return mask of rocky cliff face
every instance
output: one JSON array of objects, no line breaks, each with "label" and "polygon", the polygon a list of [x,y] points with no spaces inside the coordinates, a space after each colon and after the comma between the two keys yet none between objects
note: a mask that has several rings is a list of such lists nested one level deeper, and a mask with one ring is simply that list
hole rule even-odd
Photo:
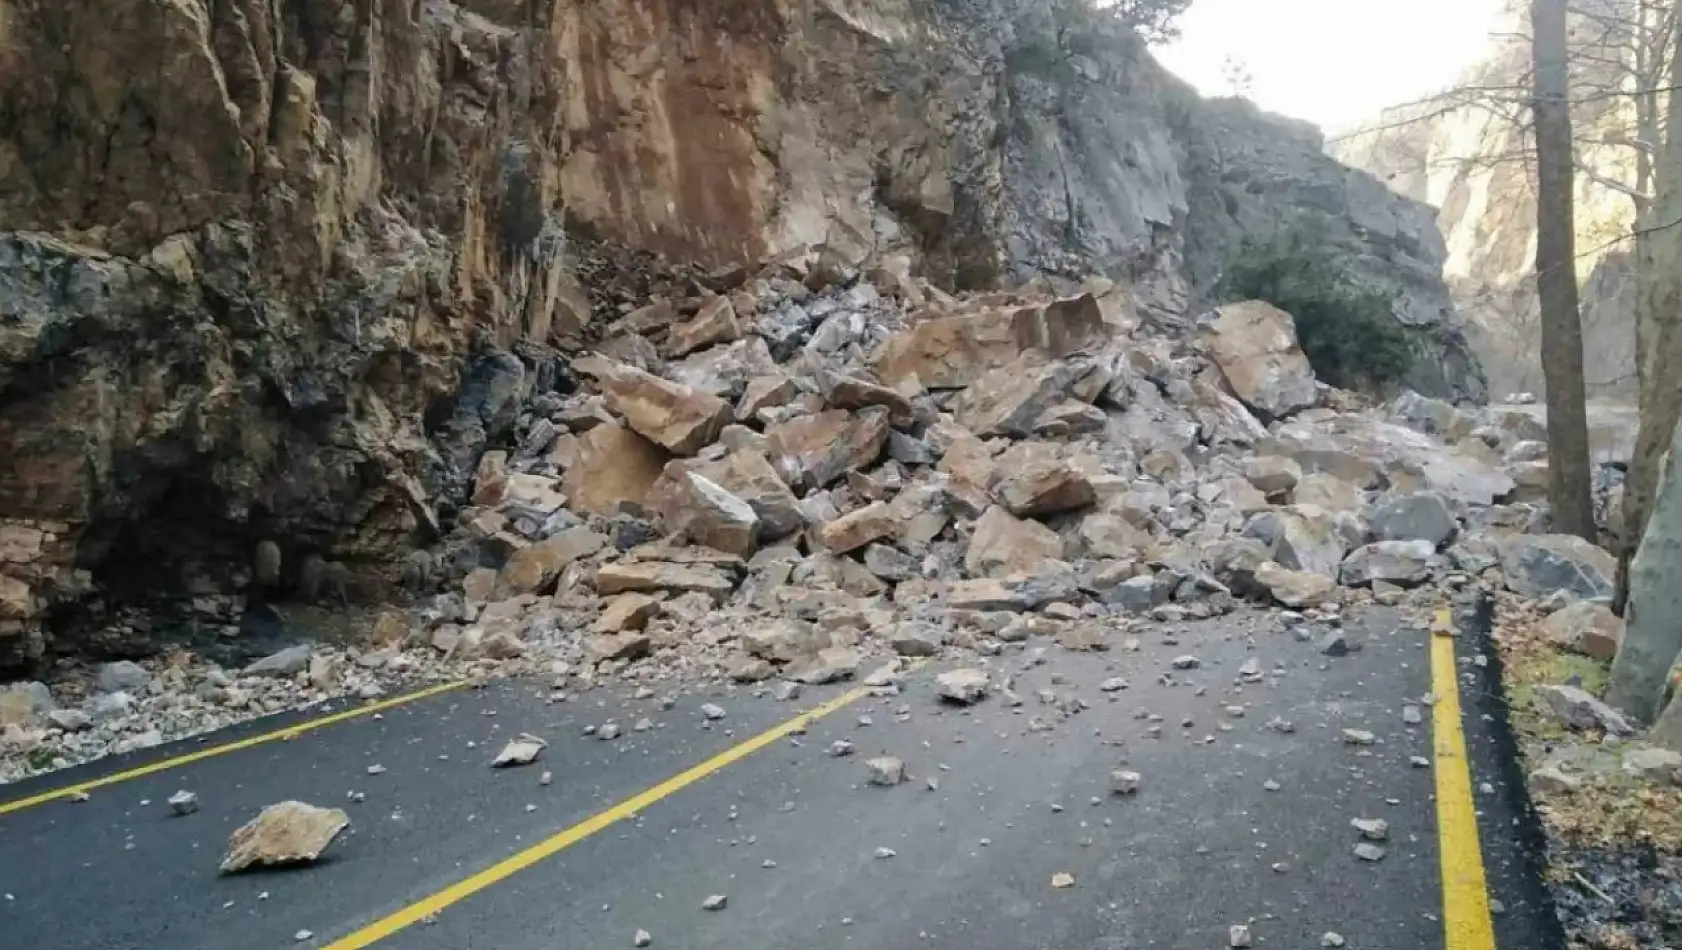
[{"label": "rocky cliff face", "polygon": [[[1434,205],[1448,251],[1443,276],[1470,327],[1470,339],[1496,394],[1544,390],[1538,351],[1539,315],[1533,277],[1536,214],[1529,136],[1512,115],[1518,104],[1471,104],[1457,108],[1434,102],[1390,111],[1374,120],[1370,129],[1334,141],[1331,152],[1341,160],[1368,171],[1405,196]],[[1634,276],[1628,236],[1634,217],[1634,204],[1616,185],[1634,185],[1633,151],[1626,143],[1631,120],[1626,102],[1595,96],[1575,111],[1580,157],[1595,173],[1580,175],[1575,200],[1586,379],[1590,395],[1616,399],[1634,390]],[[1464,76],[1467,89],[1501,90],[1522,87],[1529,70],[1529,49],[1518,40],[1505,40]],[[1578,74],[1606,61],[1577,61]]]},{"label": "rocky cliff face", "polygon": [[1037,0],[569,0],[434,2],[113,0],[76,4],[0,3],[0,229],[0,667],[17,667],[52,649],[144,650],[152,631],[92,643],[77,638],[127,603],[186,593],[234,617],[258,539],[278,541],[286,584],[313,555],[346,565],[352,596],[380,597],[404,548],[431,541],[461,499],[483,447],[502,437],[531,393],[567,387],[566,355],[588,340],[591,309],[613,311],[601,260],[568,249],[568,232],[717,267],[823,243],[846,259],[914,267],[948,288],[1103,272],[1130,282],[1145,314],[1170,324],[1186,321],[1230,246],[1306,204],[1345,224],[1338,237],[1363,270],[1404,290],[1399,313],[1430,351],[1414,386],[1437,395],[1482,398],[1483,384],[1435,272],[1443,253],[1426,211],[1321,155],[1317,136],[1227,103],[1205,103],[1158,67],[1131,36]]}]

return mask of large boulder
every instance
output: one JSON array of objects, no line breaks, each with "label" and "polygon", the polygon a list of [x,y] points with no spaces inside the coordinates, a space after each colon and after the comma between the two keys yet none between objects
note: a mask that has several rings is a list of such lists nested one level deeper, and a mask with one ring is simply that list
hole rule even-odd
[{"label": "large boulder", "polygon": [[984,375],[963,392],[954,409],[956,420],[980,438],[1003,436],[1023,438],[1032,434],[1038,421],[1048,410],[1064,401],[1075,376],[1072,368],[1060,362],[1048,363],[1034,353],[1027,353],[1012,362]]},{"label": "large boulder", "polygon": [[1060,561],[1063,555],[1063,541],[1056,533],[1038,522],[1017,518],[1000,506],[988,508],[975,523],[964,563],[971,578],[1000,577],[1019,572],[1031,572],[1050,562]]},{"label": "large boulder", "polygon": [[1584,600],[1611,596],[1617,560],[1605,550],[1577,536],[1560,534],[1542,535],[1516,535],[1504,540],[1499,547],[1500,562],[1508,589],[1526,596],[1541,597],[1562,589]]},{"label": "large boulder", "polygon": [[1615,657],[1624,634],[1624,620],[1617,616],[1605,603],[1583,600],[1574,602],[1548,616],[1542,623],[1542,630],[1554,644],[1564,649],[1583,654],[1604,661],[1610,661]]},{"label": "large boulder", "polygon": [[628,505],[641,507],[670,457],[667,452],[639,434],[617,424],[602,424],[591,428],[579,438],[573,463],[567,467],[561,485],[570,508],[583,513],[600,516],[612,516]]},{"label": "large boulder", "polygon": [[765,542],[782,538],[798,530],[804,523],[798,499],[761,452],[742,447],[717,460],[677,459],[668,463],[661,476],[647,492],[648,506],[669,523],[681,520],[686,476],[693,475],[703,478],[748,504],[758,519],[758,540]]},{"label": "large boulder", "polygon": [[1315,505],[1295,505],[1254,516],[1245,528],[1245,534],[1263,541],[1273,550],[1273,557],[1281,566],[1294,570],[1310,571],[1334,579],[1338,577],[1348,544],[1338,529],[1337,520],[1334,514]]},{"label": "large boulder", "polygon": [[607,408],[624,418],[629,428],[676,455],[692,455],[714,440],[731,416],[731,405],[718,397],[691,386],[666,380],[632,366],[599,356],[574,361],[574,370],[592,376],[602,392]]},{"label": "large boulder", "polygon": [[1201,329],[1201,338],[1236,396],[1253,410],[1271,418],[1280,418],[1317,404],[1318,394],[1314,374],[1297,341],[1293,316],[1263,301],[1247,301],[1219,306]]},{"label": "large boulder", "polygon": [[1372,533],[1381,540],[1426,540],[1438,548],[1452,540],[1458,527],[1456,519],[1443,498],[1435,493],[1423,492],[1392,498],[1374,507],[1368,514],[1368,520]]},{"label": "large boulder", "polygon": [[882,407],[868,407],[855,413],[838,409],[797,417],[769,428],[766,433],[772,454],[791,461],[801,478],[813,487],[824,487],[850,471],[867,467],[880,456],[889,431],[889,410]]}]

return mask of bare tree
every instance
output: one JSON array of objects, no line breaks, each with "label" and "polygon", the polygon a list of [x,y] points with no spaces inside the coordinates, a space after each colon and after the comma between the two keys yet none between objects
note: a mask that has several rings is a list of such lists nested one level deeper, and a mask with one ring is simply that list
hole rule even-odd
[{"label": "bare tree", "polygon": [[[1646,305],[1642,313],[1646,323],[1639,335],[1640,409],[1637,441],[1627,479],[1620,559],[1619,597],[1627,628],[1608,681],[1608,699],[1643,720],[1650,720],[1659,707],[1666,679],[1682,645],[1682,477],[1677,470],[1682,413],[1682,105],[1677,87],[1682,87],[1682,57],[1671,63],[1671,87],[1663,150],[1656,162],[1657,197],[1644,238],[1641,294]],[[1666,744],[1682,744],[1682,711],[1668,713],[1664,732]]]},{"label": "bare tree", "polygon": [[1536,131],[1538,228],[1536,266],[1541,313],[1543,373],[1546,381],[1549,446],[1549,499],[1554,530],[1594,540],[1597,534],[1593,511],[1585,401],[1582,345],[1575,266],[1573,199],[1574,182],[1570,107],[1566,0],[1533,0],[1534,120]]},{"label": "bare tree", "polygon": [[[1637,363],[1639,394],[1639,430],[1625,485],[1622,524],[1620,528],[1619,573],[1614,608],[1625,613],[1631,592],[1630,564],[1646,528],[1663,455],[1682,410],[1682,263],[1682,127],[1677,87],[1682,84],[1682,57],[1672,57],[1669,66],[1669,105],[1663,133],[1663,151],[1656,165],[1657,199],[1639,231],[1640,243],[1637,336]],[[1677,34],[1682,36],[1682,19],[1676,16],[1677,4],[1673,3],[1670,24]]]}]

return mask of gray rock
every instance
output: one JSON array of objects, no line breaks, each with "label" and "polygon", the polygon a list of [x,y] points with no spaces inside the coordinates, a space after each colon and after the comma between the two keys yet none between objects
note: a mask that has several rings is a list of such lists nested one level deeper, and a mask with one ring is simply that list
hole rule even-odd
[{"label": "gray rock", "polygon": [[1541,597],[1558,590],[1567,590],[1584,600],[1610,596],[1616,568],[1616,561],[1608,552],[1575,535],[1550,535],[1517,535],[1506,540],[1499,548],[1500,561],[1508,589],[1525,596]]},{"label": "gray rock", "polygon": [[890,644],[896,652],[903,656],[914,657],[931,657],[937,655],[944,646],[946,641],[945,633],[941,628],[925,622],[917,621],[906,621],[897,626],[890,640]]},{"label": "gray rock", "polygon": [[1528,784],[1532,793],[1542,797],[1566,794],[1578,790],[1582,785],[1582,778],[1562,772],[1558,767],[1547,766],[1532,771],[1527,778]]},{"label": "gray rock", "polygon": [[1381,842],[1387,840],[1389,828],[1388,822],[1383,819],[1371,819],[1357,818],[1351,820],[1351,826],[1357,830],[1362,838],[1370,841]]},{"label": "gray rock", "polygon": [[250,676],[289,677],[307,669],[313,650],[310,644],[299,644],[282,650],[258,660],[246,667],[243,674]]},{"label": "gray rock", "polygon": [[1137,575],[1103,592],[1102,598],[1105,603],[1120,607],[1132,614],[1144,614],[1167,601],[1171,592],[1157,583],[1151,575]]},{"label": "gray rock", "polygon": [[67,732],[78,732],[88,728],[92,725],[93,720],[91,715],[83,710],[75,709],[59,709],[50,711],[46,714],[49,722],[53,725]]},{"label": "gray rock", "polygon": [[1378,845],[1364,842],[1354,847],[1353,852],[1358,859],[1369,862],[1376,862],[1382,860],[1386,855],[1386,849]]},{"label": "gray rock", "polygon": [[1142,783],[1142,777],[1139,772],[1128,770],[1117,770],[1110,773],[1110,786],[1112,794],[1125,795],[1131,795],[1137,793]]},{"label": "gray rock", "polygon": [[197,795],[190,791],[180,790],[170,796],[167,801],[174,814],[180,816],[189,815],[199,810],[199,801]]},{"label": "gray rock", "polygon": [[898,757],[883,756],[867,760],[865,764],[868,770],[868,783],[877,786],[893,786],[905,781],[905,765]]},{"label": "gray rock", "polygon": [[1654,781],[1666,784],[1678,784],[1678,778],[1682,773],[1682,753],[1659,747],[1642,747],[1625,752],[1620,765],[1625,772],[1649,781]]},{"label": "gray rock", "polygon": [[1419,585],[1429,578],[1436,547],[1427,540],[1379,541],[1362,547],[1350,553],[1341,566],[1341,582],[1348,586],[1359,586],[1382,582],[1406,587]]},{"label": "gray rock", "polygon": [[984,670],[973,668],[965,668],[942,673],[937,678],[937,693],[940,698],[949,702],[965,705],[973,704],[984,698],[989,688],[989,676]]},{"label": "gray rock", "polygon": [[133,693],[142,692],[150,682],[150,674],[137,664],[130,661],[119,661],[103,664],[99,670],[95,687],[101,693],[112,693],[122,691]]},{"label": "gray rock", "polygon": [[1459,526],[1445,499],[1430,491],[1393,498],[1373,508],[1368,515],[1369,527],[1374,536],[1384,541],[1427,541],[1435,548],[1449,543]]},{"label": "gray rock", "polygon": [[1632,735],[1636,729],[1623,715],[1581,688],[1567,685],[1546,685],[1536,688],[1535,695],[1542,703],[1545,709],[1567,726],[1577,729],[1601,729],[1612,735],[1623,736]]},{"label": "gray rock", "polygon": [[919,572],[919,563],[916,558],[892,546],[881,543],[872,543],[865,550],[863,560],[865,567],[879,578],[896,583],[917,576]]},{"label": "gray rock", "polygon": [[863,661],[856,650],[842,647],[827,647],[810,656],[801,659],[789,665],[785,672],[791,679],[806,685],[820,685],[854,677]]},{"label": "gray rock", "polygon": [[714,894],[705,898],[701,905],[703,910],[710,911],[719,911],[723,909],[727,906],[728,900],[727,895],[719,894]]}]

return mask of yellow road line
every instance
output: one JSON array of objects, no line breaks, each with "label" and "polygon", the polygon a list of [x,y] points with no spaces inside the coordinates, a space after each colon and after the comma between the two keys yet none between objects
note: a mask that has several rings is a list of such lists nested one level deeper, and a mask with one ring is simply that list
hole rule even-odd
[{"label": "yellow road line", "polygon": [[9,802],[0,803],[0,816],[76,794],[134,779],[278,740],[289,740],[314,730],[440,694],[464,685],[460,680],[437,685],[331,714],[237,741],[210,747],[99,778],[66,786]]},{"label": "yellow road line", "polygon": [[1430,644],[1432,681],[1436,702],[1432,713],[1435,760],[1435,774],[1445,950],[1495,950],[1495,940],[1462,722],[1454,638],[1436,631],[1453,632],[1450,610],[1438,610]]},{"label": "yellow road line", "polygon": [[322,950],[358,950],[379,941],[533,865],[606,828],[637,813],[680,790],[702,780],[761,749],[860,699],[869,689],[859,688],[837,697],[717,755],[536,844],[330,944]]}]

